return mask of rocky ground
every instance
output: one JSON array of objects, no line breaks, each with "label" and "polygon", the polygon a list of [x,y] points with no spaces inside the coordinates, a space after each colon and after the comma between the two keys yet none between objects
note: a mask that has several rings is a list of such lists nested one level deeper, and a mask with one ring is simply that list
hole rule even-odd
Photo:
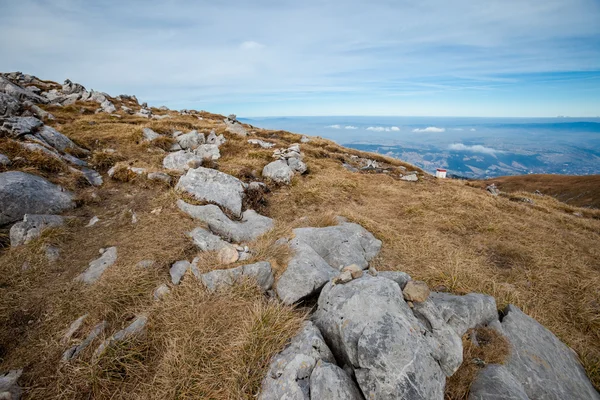
[{"label": "rocky ground", "polygon": [[239,123],[234,115],[226,117],[195,110],[174,111],[140,104],[134,95],[109,96],[68,80],[61,85],[19,73],[0,75],[0,224],[4,248],[0,254],[0,322],[0,398],[61,398],[360,399],[598,399],[594,385],[600,383],[600,263],[600,214],[525,193],[506,195],[494,187],[483,190],[458,181],[440,181],[401,161],[343,148],[323,139],[260,129]]}]

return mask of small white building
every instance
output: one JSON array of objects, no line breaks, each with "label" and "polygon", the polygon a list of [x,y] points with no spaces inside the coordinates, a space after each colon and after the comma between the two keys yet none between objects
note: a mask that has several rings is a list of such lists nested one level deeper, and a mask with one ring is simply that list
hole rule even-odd
[{"label": "small white building", "polygon": [[446,178],[446,176],[447,170],[445,169],[437,168],[435,174],[436,178]]}]

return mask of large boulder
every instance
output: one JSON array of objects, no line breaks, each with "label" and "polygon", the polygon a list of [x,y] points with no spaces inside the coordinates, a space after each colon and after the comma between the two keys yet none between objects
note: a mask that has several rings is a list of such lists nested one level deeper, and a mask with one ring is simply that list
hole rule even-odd
[{"label": "large boulder", "polygon": [[185,192],[191,195],[198,200],[216,204],[230,212],[236,217],[241,217],[242,213],[242,201],[244,196],[246,184],[232,176],[216,170],[207,168],[200,167],[188,170],[186,174],[181,177],[176,187],[177,190]]},{"label": "large boulder", "polygon": [[274,282],[274,279],[271,266],[269,262],[259,262],[252,264],[246,265],[235,268],[215,270],[211,271],[200,276],[201,281],[210,292],[229,287],[244,279],[250,279],[255,280],[259,287],[264,291],[270,290]]},{"label": "large boulder", "polygon": [[200,144],[193,152],[200,158],[204,160],[218,160],[221,156],[220,154],[219,145],[215,144]]},{"label": "large boulder", "polygon": [[38,215],[26,214],[24,217],[22,222],[19,222],[13,225],[10,230],[10,238],[11,246],[17,246],[25,244],[39,237],[43,231],[49,228],[58,227],[64,225],[64,218],[57,215]]},{"label": "large boulder", "polygon": [[226,125],[226,130],[229,132],[243,137],[247,136],[247,132],[246,129],[238,122],[227,119],[224,121]]},{"label": "large boulder", "polygon": [[0,117],[8,117],[16,115],[20,109],[20,105],[18,101],[14,97],[4,93],[0,93]]},{"label": "large boulder", "polygon": [[182,150],[170,153],[163,159],[163,168],[181,172],[183,172],[202,164],[203,158],[190,151]]},{"label": "large boulder", "polygon": [[344,222],[335,226],[319,228],[298,228],[293,230],[294,238],[290,242],[290,247],[296,252],[277,283],[277,292],[280,298],[288,305],[316,294],[330,279],[336,276],[343,267],[354,264],[364,269],[368,267],[368,262],[377,255],[381,247],[381,241],[377,240],[371,233],[358,224]]},{"label": "large boulder", "polygon": [[7,135],[14,138],[18,138],[25,135],[31,134],[35,134],[39,128],[43,127],[43,122],[38,119],[34,117],[11,117],[2,121],[2,125],[0,125],[0,133]]},{"label": "large boulder", "polygon": [[0,75],[0,92],[7,94],[21,101],[29,100],[38,103],[47,103],[47,100],[37,95],[31,91],[25,89],[20,86],[15,84],[11,82],[7,79]]},{"label": "large boulder", "polygon": [[89,267],[81,274],[75,279],[87,284],[91,284],[95,282],[100,278],[104,271],[115,263],[117,259],[117,247],[110,247],[102,252],[101,257],[89,263]]},{"label": "large boulder", "polygon": [[62,187],[52,184],[42,177],[18,171],[11,171],[0,173],[0,226],[6,224],[20,220],[26,214],[52,214],[61,212],[75,207],[74,197],[72,193],[64,190]]},{"label": "large boulder", "polygon": [[261,215],[252,210],[246,210],[242,215],[242,221],[233,221],[222,212],[220,208],[214,205],[198,206],[188,204],[182,200],[178,200],[177,205],[184,212],[193,218],[206,223],[212,232],[234,242],[242,242],[251,241],[273,228],[274,224],[272,219]]},{"label": "large boulder", "polygon": [[364,400],[362,394],[356,385],[344,370],[336,365],[319,360],[312,372],[310,378],[310,393],[311,399],[326,400]]},{"label": "large boulder", "polygon": [[299,333],[293,338],[288,346],[271,360],[269,371],[263,381],[259,400],[279,400],[283,399],[296,400],[310,400],[311,375],[317,363],[321,360],[330,363],[335,363],[335,359],[319,331],[312,322],[306,321]]},{"label": "large boulder", "polygon": [[432,345],[430,334],[418,320],[404,300],[400,286],[388,278],[365,276],[353,280],[345,284],[334,285],[330,282],[324,287],[319,298],[317,311],[314,315],[314,320],[329,345],[339,364],[353,371],[357,382],[366,399],[444,399],[445,375],[433,353],[438,352]]},{"label": "large boulder", "polygon": [[176,137],[176,140],[180,147],[185,150],[185,149],[194,150],[200,145],[205,143],[205,139],[203,134],[199,133],[195,130],[193,130],[185,134],[182,134]]},{"label": "large boulder", "polygon": [[489,364],[479,372],[470,389],[469,400],[530,400],[520,382],[502,365]]},{"label": "large boulder", "polygon": [[527,395],[532,399],[547,399],[551,400],[570,399],[600,399],[600,396],[589,380],[575,352],[559,340],[554,334],[512,304],[505,309],[501,325],[504,333],[511,345],[511,354],[505,366],[515,379],[521,383]]},{"label": "large boulder", "polygon": [[431,292],[429,300],[434,303],[441,313],[442,317],[446,323],[452,327],[458,335],[462,337],[469,329],[479,326],[483,326],[498,320],[498,313],[496,303],[493,297],[477,293],[472,293],[462,296],[455,295],[447,293]]},{"label": "large boulder", "polygon": [[276,182],[281,183],[290,184],[294,174],[293,170],[289,167],[286,161],[282,160],[277,160],[268,164],[263,168],[262,175],[263,177],[268,178]]}]

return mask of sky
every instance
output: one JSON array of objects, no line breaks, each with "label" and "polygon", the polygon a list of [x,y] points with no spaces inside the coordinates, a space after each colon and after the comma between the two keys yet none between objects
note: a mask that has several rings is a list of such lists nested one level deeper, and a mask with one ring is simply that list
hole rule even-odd
[{"label": "sky", "polygon": [[0,72],[18,71],[61,82],[66,78],[112,95],[133,94],[150,105],[198,109],[241,116],[285,116],[340,115],[550,117],[559,116],[595,117],[600,115],[600,0],[416,0],[333,0],[220,0],[216,1],[152,0],[0,0]]}]

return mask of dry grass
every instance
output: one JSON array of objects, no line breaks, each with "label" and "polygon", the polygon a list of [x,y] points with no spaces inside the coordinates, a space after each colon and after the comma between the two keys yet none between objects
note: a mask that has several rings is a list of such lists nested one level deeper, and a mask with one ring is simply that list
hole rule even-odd
[{"label": "dry grass", "polygon": [[[471,384],[476,377],[479,370],[488,364],[504,364],[510,353],[510,346],[506,338],[496,331],[490,328],[479,328],[471,330],[464,335],[462,339],[463,345],[463,363],[453,376],[447,379],[446,383],[445,396],[445,400],[467,400]],[[474,337],[476,341],[472,340]]]},{"label": "dry grass", "polygon": [[[181,196],[170,189],[138,179],[124,183],[107,179],[101,188],[75,188],[83,206],[72,212],[80,222],[23,248],[9,250],[0,255],[0,325],[5,327],[0,335],[0,370],[25,366],[22,382],[29,387],[28,398],[249,398],[256,392],[267,360],[293,334],[303,315],[242,287],[216,296],[208,296],[190,276],[163,302],[152,302],[152,288],[169,280],[168,269],[175,260],[191,259],[198,254],[185,234],[198,224],[179,211],[174,203]],[[376,159],[398,169],[416,169],[400,161],[344,148],[321,138],[301,145],[310,173],[294,178],[291,186],[269,186],[271,192],[251,194],[245,204],[275,219],[277,228],[248,245],[255,253],[250,262],[268,260],[280,275],[291,255],[288,247],[274,244],[279,237],[290,237],[294,227],[333,225],[338,214],[362,225],[383,242],[382,251],[372,264],[380,270],[403,270],[433,287],[442,285],[454,293],[482,292],[496,297],[499,308],[512,302],[542,323],[578,352],[592,381],[600,388],[600,274],[600,213],[567,205],[547,196],[533,197],[534,205],[493,196],[462,181],[423,179],[416,183],[399,181],[388,175],[351,173],[340,165],[352,155]],[[147,126],[160,133],[191,130],[224,132],[222,116],[202,112],[203,121],[189,115],[154,121],[123,114],[121,119],[93,113],[89,104],[48,110],[56,114],[55,128],[93,151],[92,162],[101,170],[120,162],[159,171],[165,151],[141,142],[141,129]],[[80,314],[91,313],[83,332],[104,318],[109,323],[109,334],[126,325],[129,319],[142,311],[150,316],[148,335],[139,341],[127,343],[106,354],[97,364],[90,364],[90,353],[83,354],[80,361],[59,368],[57,361],[65,348],[59,344],[60,335]],[[222,157],[213,167],[251,183],[270,160],[271,151],[246,144],[247,139],[226,133],[227,143],[221,147]],[[98,248],[118,245],[119,258],[96,285],[87,288],[72,281],[98,254]],[[280,148],[299,142],[300,136],[286,132],[255,129],[253,136],[274,142]],[[43,241],[52,239],[61,250],[61,259],[53,265],[45,259]],[[198,267],[204,271],[220,268],[214,254],[203,253]],[[134,267],[142,259],[155,259],[156,267],[147,271]],[[109,147],[123,159],[96,156]],[[84,228],[88,220],[96,214],[101,220],[94,228]],[[468,373],[459,386],[468,390]],[[136,213],[138,224],[131,224],[132,213]],[[20,271],[26,260],[31,269]]]}]

